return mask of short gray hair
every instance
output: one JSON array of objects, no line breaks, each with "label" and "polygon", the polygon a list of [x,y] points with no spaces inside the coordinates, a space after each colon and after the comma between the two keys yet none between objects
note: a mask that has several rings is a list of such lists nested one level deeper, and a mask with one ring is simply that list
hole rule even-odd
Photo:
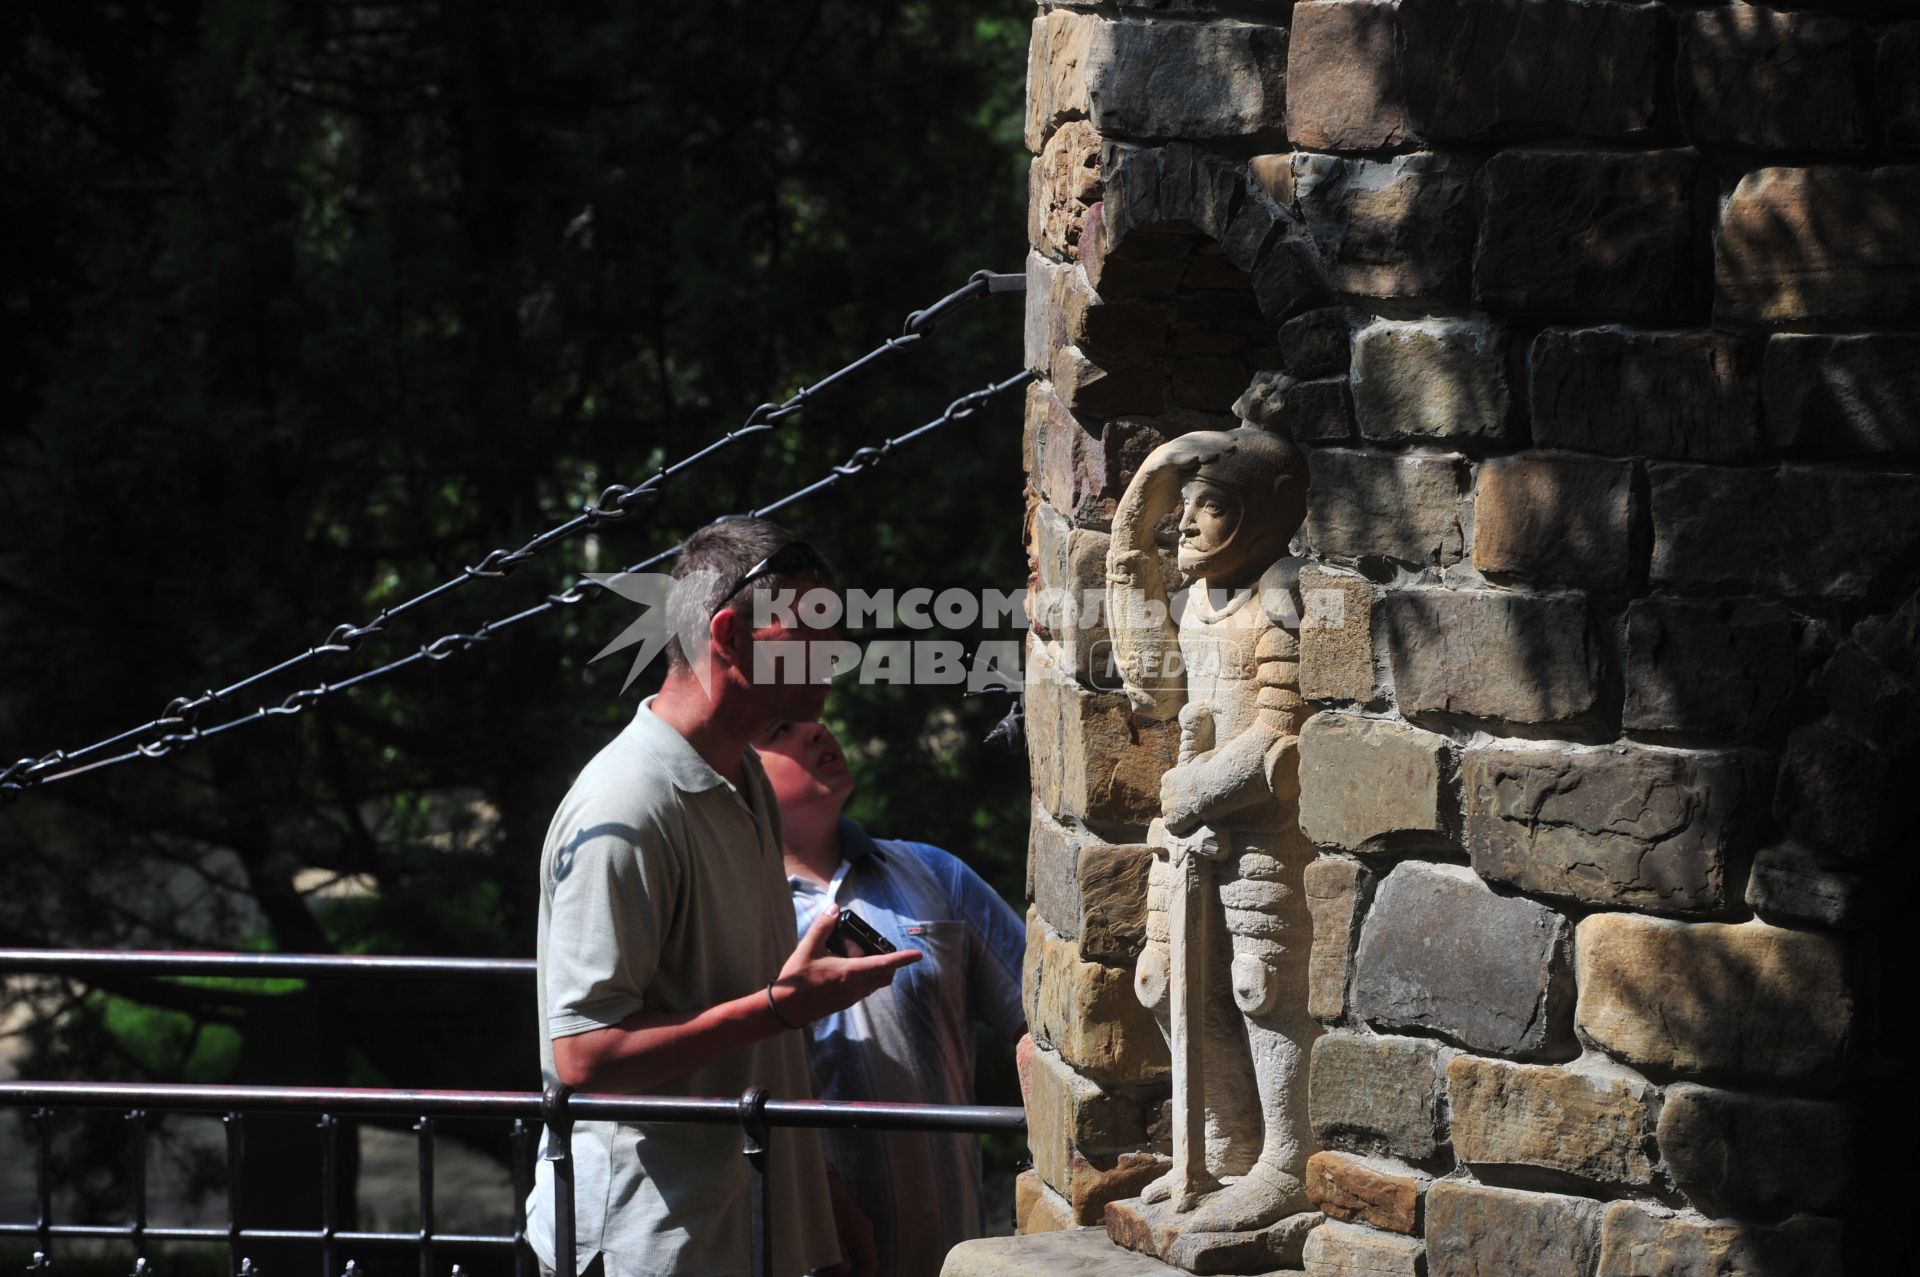
[{"label": "short gray hair", "polygon": [[[671,668],[690,669],[693,663],[681,640],[706,635],[711,618],[726,600],[726,592],[748,572],[788,544],[801,539],[785,527],[770,520],[745,517],[721,518],[697,530],[681,545],[672,573],[675,583],[666,604],[669,635],[667,650]],[[748,595],[780,586],[779,578],[767,577],[753,583],[743,593]]]}]

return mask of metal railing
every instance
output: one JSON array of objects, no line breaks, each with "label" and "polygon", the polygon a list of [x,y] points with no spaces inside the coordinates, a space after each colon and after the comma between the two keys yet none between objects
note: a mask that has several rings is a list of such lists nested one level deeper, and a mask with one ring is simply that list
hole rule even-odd
[{"label": "metal railing", "polygon": [[[436,1277],[437,1247],[510,1251],[516,1277],[532,1277],[534,1259],[526,1238],[526,1205],[532,1192],[534,1126],[547,1132],[545,1157],[553,1163],[554,1250],[564,1272],[571,1269],[575,1235],[571,1131],[575,1121],[676,1122],[739,1126],[749,1185],[749,1264],[756,1277],[771,1274],[773,1228],[768,1164],[772,1133],[777,1127],[975,1133],[1025,1131],[1024,1111],[1016,1107],[860,1103],[778,1099],[755,1087],[736,1099],[578,1094],[556,1085],[542,1093],[313,1087],[12,1081],[0,1083],[0,1108],[26,1110],[34,1136],[35,1220],[0,1222],[0,1238],[32,1238],[36,1249],[32,1271],[50,1272],[56,1240],[120,1240],[134,1248],[133,1277],[150,1277],[149,1243],[174,1242],[225,1244],[229,1277],[249,1277],[261,1271],[247,1252],[251,1243],[306,1244],[318,1250],[321,1277],[341,1277],[340,1257],[351,1247],[415,1248],[420,1277]],[[0,973],[58,975],[116,974],[263,977],[420,976],[526,974],[535,970],[531,960],[15,949],[0,951]],[[411,1117],[417,1141],[420,1222],[413,1232],[341,1229],[334,1182],[341,1116]],[[435,1227],[434,1148],[437,1121],[468,1116],[511,1121],[512,1233],[442,1233]],[[218,1113],[225,1127],[225,1226],[168,1226],[149,1223],[146,1160],[149,1119],[155,1112]],[[117,1224],[54,1221],[52,1114],[63,1109],[123,1110],[129,1134],[128,1222]],[[318,1228],[244,1226],[248,1114],[314,1114],[320,1138],[321,1219]]]}]

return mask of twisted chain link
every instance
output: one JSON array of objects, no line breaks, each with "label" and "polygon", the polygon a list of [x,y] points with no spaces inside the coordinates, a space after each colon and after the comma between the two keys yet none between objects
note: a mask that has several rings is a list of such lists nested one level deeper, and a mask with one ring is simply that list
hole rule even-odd
[{"label": "twisted chain link", "polygon": [[[219,689],[173,698],[155,719],[82,747],[22,758],[0,770],[0,801],[40,784],[138,757],[161,757],[187,744],[263,716],[298,713],[314,700],[365,680],[365,674],[337,685],[322,684],[292,694],[280,705],[202,731],[196,719],[207,706],[228,703],[251,688],[329,657],[354,652],[366,638],[386,632],[397,619],[476,580],[505,578],[549,547],[588,530],[625,521],[671,480],[749,437],[765,433],[806,408],[816,396],[892,354],[919,344],[942,319],[972,300],[989,294],[1024,291],[1024,276],[980,270],[966,284],[922,310],[909,313],[900,334],[780,402],[759,404],[739,427],[637,483],[611,485],[573,517],[532,537],[516,549],[496,548],[457,575],[382,611],[362,625],[336,625],[319,644]],[[407,659],[439,661],[484,641],[499,625],[468,635],[445,635]],[[118,748],[124,751],[89,766],[87,760]],[[575,603],[578,586],[555,598]],[[857,454],[846,465],[867,465]]]},{"label": "twisted chain link", "polygon": [[[404,656],[337,682],[324,682],[295,691],[277,705],[265,706],[210,727],[182,721],[179,730],[167,730],[160,719],[148,726],[162,728],[154,739],[133,744],[122,752],[65,767],[47,766],[29,780],[18,781],[10,773],[0,777],[0,798],[11,798],[28,787],[51,783],[144,758],[164,758],[202,741],[272,718],[295,716],[325,699],[424,662],[442,662],[491,640],[495,635],[531,619],[606,593],[609,587],[591,578],[581,578],[567,589],[547,596],[539,603],[484,624],[473,631],[448,633]],[[1023,371],[954,400],[939,416],[903,434],[857,450],[817,480],[769,504],[747,512],[748,517],[767,517],[799,501],[881,466],[901,448],[945,426],[973,415],[1000,396],[1024,387],[1032,378],[1031,372]],[[657,567],[677,553],[677,547],[656,554],[623,570],[630,575]],[[110,743],[88,747],[87,753],[99,753]],[[224,701],[242,684],[213,698]],[[793,411],[784,405],[770,411]],[[275,670],[292,667],[289,661]]]}]

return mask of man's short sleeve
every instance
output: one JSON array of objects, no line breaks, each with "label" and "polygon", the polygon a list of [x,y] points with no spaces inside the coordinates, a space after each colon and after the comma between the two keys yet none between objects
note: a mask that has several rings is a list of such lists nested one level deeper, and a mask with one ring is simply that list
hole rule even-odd
[{"label": "man's short sleeve", "polygon": [[611,1026],[647,1006],[645,995],[655,973],[674,894],[674,861],[666,839],[654,828],[605,822],[573,830],[546,860],[550,906],[541,967],[549,1036],[562,1037]]}]

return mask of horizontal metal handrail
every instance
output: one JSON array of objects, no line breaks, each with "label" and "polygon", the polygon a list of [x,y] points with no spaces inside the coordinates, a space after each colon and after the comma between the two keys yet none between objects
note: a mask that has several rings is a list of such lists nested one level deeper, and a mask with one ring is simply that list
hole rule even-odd
[{"label": "horizontal metal handrail", "polygon": [[[540,1092],[525,1092],[40,1081],[0,1081],[0,1107],[97,1108],[135,1108],[193,1112],[234,1111],[545,1118],[548,1101]],[[1024,1111],[1018,1107],[769,1099],[764,1108],[767,1125],[776,1127],[964,1132],[1017,1132],[1025,1129]],[[567,1097],[567,1113],[575,1120],[738,1124],[739,1098],[580,1094]]]},{"label": "horizontal metal handrail", "polygon": [[77,949],[0,948],[0,973],[61,975],[122,974],[153,976],[219,976],[239,978],[311,978],[369,976],[532,976],[537,968],[533,958],[414,956]]}]

